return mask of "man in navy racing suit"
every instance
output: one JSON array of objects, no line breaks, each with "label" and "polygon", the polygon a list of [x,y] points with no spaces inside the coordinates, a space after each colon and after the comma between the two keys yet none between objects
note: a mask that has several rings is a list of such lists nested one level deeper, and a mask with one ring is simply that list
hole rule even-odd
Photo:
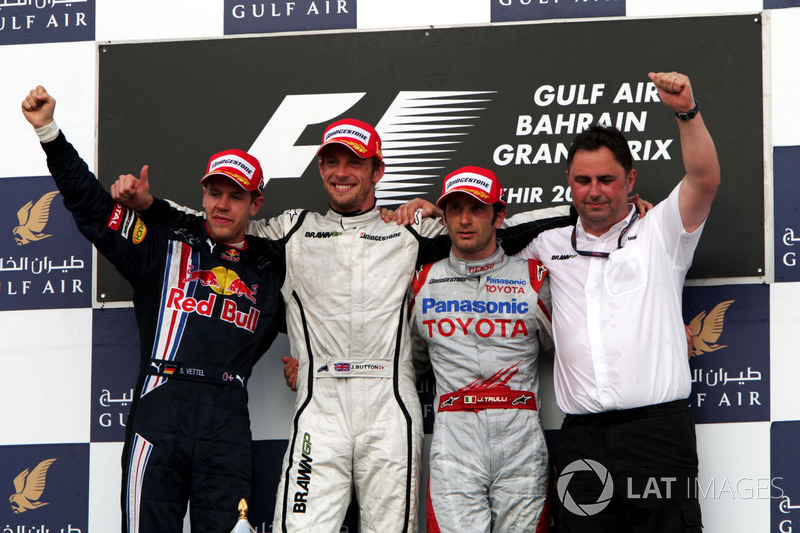
[{"label": "man in navy racing suit", "polygon": [[140,336],[141,356],[137,390],[128,419],[123,454],[122,531],[130,533],[181,533],[189,499],[193,533],[221,533],[236,525],[238,500],[251,497],[252,459],[246,382],[253,366],[274,339],[283,318],[278,292],[283,279],[283,259],[266,239],[245,238],[246,221],[262,206],[262,171],[256,158],[239,150],[228,150],[212,156],[202,181],[207,222],[168,227],[146,225],[135,212],[112,200],[53,121],[55,100],[39,85],[22,101],[23,114],[35,129],[47,157],[47,165],[79,229],[133,286],[135,309]]},{"label": "man in navy racing suit", "polygon": [[505,533],[541,532],[547,530],[548,455],[538,409],[538,358],[542,350],[552,352],[549,284],[546,269],[537,261],[508,257],[497,241],[496,232],[507,215],[501,186],[493,171],[469,165],[447,175],[438,202],[453,245],[448,258],[420,267],[412,283],[411,325],[416,359],[431,364],[436,380],[436,415],[430,454],[430,473],[427,513],[427,533],[475,531]]}]

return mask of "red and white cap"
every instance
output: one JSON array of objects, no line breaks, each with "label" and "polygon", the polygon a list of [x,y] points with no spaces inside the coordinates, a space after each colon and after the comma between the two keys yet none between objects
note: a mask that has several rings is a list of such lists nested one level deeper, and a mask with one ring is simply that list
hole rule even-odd
[{"label": "red and white cap", "polygon": [[358,156],[362,158],[368,158],[376,156],[382,161],[381,139],[376,130],[370,125],[364,122],[354,119],[344,119],[329,125],[324,132],[321,145],[317,153],[318,157],[328,145],[335,143],[343,145],[349,148]]},{"label": "red and white cap", "polygon": [[259,162],[255,157],[241,150],[231,149],[215,154],[209,159],[205,176],[200,180],[203,185],[211,176],[224,176],[230,178],[246,191],[255,192],[261,195],[264,187],[263,172]]},{"label": "red and white cap", "polygon": [[484,204],[500,203],[505,207],[504,191],[496,175],[490,170],[474,166],[465,166],[454,171],[446,176],[443,183],[442,194],[437,201],[437,205],[443,209],[443,202],[447,196],[457,192],[462,192],[470,195]]}]

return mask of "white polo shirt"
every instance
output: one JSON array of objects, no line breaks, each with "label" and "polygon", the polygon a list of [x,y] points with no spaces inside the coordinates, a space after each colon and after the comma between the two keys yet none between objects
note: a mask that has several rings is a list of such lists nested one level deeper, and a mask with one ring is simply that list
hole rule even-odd
[{"label": "white polo shirt", "polygon": [[[632,224],[623,237],[622,248],[618,249],[619,235],[629,223],[635,210],[601,237],[586,234],[580,221],[577,225],[543,232],[518,256],[539,259],[550,271],[553,306],[553,328],[556,348],[555,387],[557,404],[564,413],[585,414],[632,408],[688,398],[691,386],[687,344],[682,316],[682,289],[703,225],[691,234],[683,230],[678,203],[679,184],[666,199]],[[608,258],[580,256],[570,242],[574,228],[576,236],[576,249],[584,251],[611,252]]]}]

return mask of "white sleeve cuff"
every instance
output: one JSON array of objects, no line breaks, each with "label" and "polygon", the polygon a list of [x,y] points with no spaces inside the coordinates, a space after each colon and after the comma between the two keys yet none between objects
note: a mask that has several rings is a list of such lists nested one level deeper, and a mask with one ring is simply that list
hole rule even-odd
[{"label": "white sleeve cuff", "polygon": [[59,133],[59,128],[54,120],[46,125],[39,128],[35,128],[35,132],[39,139],[41,143],[46,143],[51,142],[56,139]]}]

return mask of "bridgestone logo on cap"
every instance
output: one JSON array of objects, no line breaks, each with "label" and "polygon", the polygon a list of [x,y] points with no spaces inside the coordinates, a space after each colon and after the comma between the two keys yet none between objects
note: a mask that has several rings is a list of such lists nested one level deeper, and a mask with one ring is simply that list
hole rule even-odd
[{"label": "bridgestone logo on cap", "polygon": [[490,193],[493,181],[481,175],[468,173],[461,173],[447,181],[447,186],[446,193],[451,191],[451,190],[463,187],[472,187],[482,189],[488,194]]},{"label": "bridgestone logo on cap", "polygon": [[325,142],[338,137],[349,137],[357,140],[365,145],[369,145],[370,133],[362,129],[348,125],[343,125],[330,130],[326,133],[324,141]]},{"label": "bridgestone logo on cap", "polygon": [[251,179],[256,170],[255,167],[242,158],[230,155],[226,155],[215,160],[210,164],[208,174],[212,173],[221,166],[231,166],[239,168],[245,173],[247,178]]}]

